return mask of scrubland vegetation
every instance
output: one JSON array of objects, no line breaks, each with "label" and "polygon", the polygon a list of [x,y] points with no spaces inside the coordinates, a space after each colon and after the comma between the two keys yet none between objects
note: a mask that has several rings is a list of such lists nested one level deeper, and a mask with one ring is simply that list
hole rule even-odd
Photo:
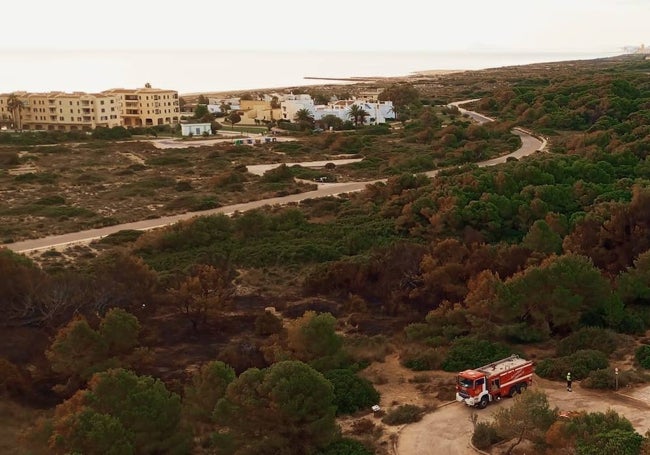
[{"label": "scrubland vegetation", "polygon": [[[3,340],[0,346],[0,390],[8,401],[31,409],[42,418],[25,429],[19,453],[82,453],[347,454],[386,453],[372,424],[360,420],[352,434],[342,433],[336,420],[343,415],[367,416],[379,397],[375,385],[362,375],[365,368],[394,351],[409,369],[459,371],[515,353],[535,352],[537,375],[561,381],[568,368],[584,387],[614,389],[612,367],[620,366],[619,386],[646,382],[650,358],[650,163],[650,99],[649,60],[615,59],[568,65],[561,71],[536,66],[453,75],[435,82],[446,100],[481,97],[473,108],[501,120],[481,127],[430,100],[435,89],[422,81],[390,87],[389,93],[398,100],[401,128],[362,128],[347,132],[304,136],[300,143],[283,144],[252,157],[253,152],[230,146],[212,150],[152,151],[142,165],[111,163],[111,172],[94,168],[76,172],[106,194],[104,207],[121,198],[125,207],[142,201],[180,208],[178,192],[222,203],[296,189],[293,168],[254,178],[239,166],[283,152],[291,159],[347,153],[365,157],[359,164],[333,171],[338,179],[389,178],[358,193],[225,216],[203,217],[150,232],[122,232],[66,257],[54,251],[37,260],[0,250]],[[613,412],[559,416],[541,393],[530,390],[488,423],[476,423],[473,442],[482,449],[504,440],[511,449],[526,439],[537,453],[647,453],[648,437],[636,433],[629,421]],[[0,203],[5,238],[30,236],[26,231],[55,220],[72,220],[68,227],[109,222],[83,197],[70,194],[76,166],[13,176],[8,171],[26,160],[48,164],[50,156],[101,161],[106,150],[124,146],[108,143],[85,155],[94,145],[70,146],[63,143],[52,150],[11,145],[0,151],[0,175],[13,199]],[[519,147],[518,138],[508,133],[517,124],[548,136],[549,151],[487,169],[473,163]],[[396,405],[383,418],[386,425],[416,421],[425,409]],[[28,204],[18,195],[28,189],[39,196]],[[420,172],[447,167],[431,180]],[[216,177],[198,178],[207,165]],[[119,184],[108,180],[111,173],[123,177]]]}]

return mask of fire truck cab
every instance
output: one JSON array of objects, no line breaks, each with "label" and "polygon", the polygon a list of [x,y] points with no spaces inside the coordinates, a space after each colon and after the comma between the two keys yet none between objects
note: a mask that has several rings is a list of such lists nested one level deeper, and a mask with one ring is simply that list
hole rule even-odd
[{"label": "fire truck cab", "polygon": [[532,383],[533,365],[532,361],[523,359],[516,355],[505,358],[476,369],[462,371],[457,375],[456,392],[456,400],[470,406],[474,406],[482,409],[486,407],[490,401],[498,400],[505,396],[513,396],[524,391]]}]

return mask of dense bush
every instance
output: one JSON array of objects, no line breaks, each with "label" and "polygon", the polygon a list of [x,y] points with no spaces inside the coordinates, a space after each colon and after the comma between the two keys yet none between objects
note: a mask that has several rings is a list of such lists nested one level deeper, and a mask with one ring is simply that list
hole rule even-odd
[{"label": "dense bush", "polygon": [[333,385],[335,398],[334,401],[337,407],[336,411],[337,415],[353,413],[361,409],[368,408],[378,403],[380,397],[379,393],[369,381],[356,375],[354,372],[348,369],[336,369],[325,372],[325,378]]},{"label": "dense bush", "polygon": [[127,139],[131,137],[131,132],[124,127],[120,126],[116,126],[111,128],[103,127],[98,127],[92,131],[92,135],[93,139],[112,140]]},{"label": "dense bush", "polygon": [[403,365],[412,370],[416,371],[435,370],[440,368],[443,362],[444,356],[440,350],[435,348],[430,348],[426,349],[419,349],[415,352],[407,353],[403,358]]},{"label": "dense bush", "polygon": [[565,424],[565,433],[570,437],[575,439],[576,453],[582,455],[635,455],[639,453],[643,438],[636,432],[628,419],[619,415],[612,409],[604,413],[600,412],[584,413],[573,417]]},{"label": "dense bush", "polygon": [[511,324],[505,325],[499,328],[499,336],[507,341],[515,343],[533,343],[543,341],[547,336],[540,330],[525,323],[517,323],[515,324]]},{"label": "dense bush", "polygon": [[487,422],[477,422],[474,428],[474,431],[472,435],[471,441],[474,446],[475,447],[480,450],[485,450],[501,440],[496,430],[493,425]]},{"label": "dense bush", "polygon": [[538,363],[535,369],[537,374],[542,377],[549,379],[561,380],[565,378],[567,373],[570,372],[574,380],[580,380],[586,378],[591,371],[607,368],[609,364],[606,355],[600,351],[592,350],[579,350],[573,354],[561,357],[544,359]]},{"label": "dense bush", "polygon": [[635,352],[635,357],[641,366],[646,369],[650,369],[650,345],[641,345]]},{"label": "dense bush", "polygon": [[442,364],[442,368],[446,371],[459,371],[471,368],[477,368],[481,366],[498,360],[507,357],[512,354],[511,348],[499,343],[494,343],[489,341],[471,337],[465,337],[457,340],[452,344],[448,352],[447,357]]},{"label": "dense bush", "polygon": [[581,386],[586,388],[601,389],[616,389],[616,385],[620,388],[626,387],[631,384],[638,383],[642,383],[648,380],[647,374],[633,370],[625,370],[619,371],[618,378],[618,384],[614,368],[606,368],[604,369],[594,370],[589,373],[588,377],[581,382]]},{"label": "dense bush", "polygon": [[382,422],[388,425],[398,425],[416,422],[422,419],[424,413],[424,409],[415,405],[402,405],[388,412],[387,415],[382,418]]},{"label": "dense bush", "polygon": [[558,343],[556,354],[558,356],[565,356],[570,355],[580,350],[590,349],[600,351],[607,355],[613,353],[618,346],[619,341],[616,333],[611,330],[594,327],[583,328],[575,332],[563,339]]},{"label": "dense bush", "polygon": [[332,443],[317,453],[316,455],[372,455],[374,452],[365,447],[361,442],[348,438],[344,438],[340,440]]}]

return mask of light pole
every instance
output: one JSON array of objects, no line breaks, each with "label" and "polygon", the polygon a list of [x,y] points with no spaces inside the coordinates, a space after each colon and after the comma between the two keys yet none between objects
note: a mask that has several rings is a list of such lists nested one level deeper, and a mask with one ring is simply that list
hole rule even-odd
[{"label": "light pole", "polygon": [[619,369],[617,368],[615,368],[615,389],[617,392],[618,388],[618,381]]}]

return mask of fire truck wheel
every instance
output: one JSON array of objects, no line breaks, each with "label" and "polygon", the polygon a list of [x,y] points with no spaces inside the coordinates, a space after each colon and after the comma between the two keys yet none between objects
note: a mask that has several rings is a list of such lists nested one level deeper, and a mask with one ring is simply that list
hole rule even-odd
[{"label": "fire truck wheel", "polygon": [[479,406],[480,409],[483,409],[487,407],[489,400],[487,396],[483,396],[480,401],[478,406]]},{"label": "fire truck wheel", "polygon": [[521,383],[519,386],[519,393],[521,393],[525,392],[527,388],[527,384],[525,383]]},{"label": "fire truck wheel", "polygon": [[518,390],[517,386],[512,386],[509,392],[509,397],[511,397],[511,398],[517,395],[518,391]]}]

